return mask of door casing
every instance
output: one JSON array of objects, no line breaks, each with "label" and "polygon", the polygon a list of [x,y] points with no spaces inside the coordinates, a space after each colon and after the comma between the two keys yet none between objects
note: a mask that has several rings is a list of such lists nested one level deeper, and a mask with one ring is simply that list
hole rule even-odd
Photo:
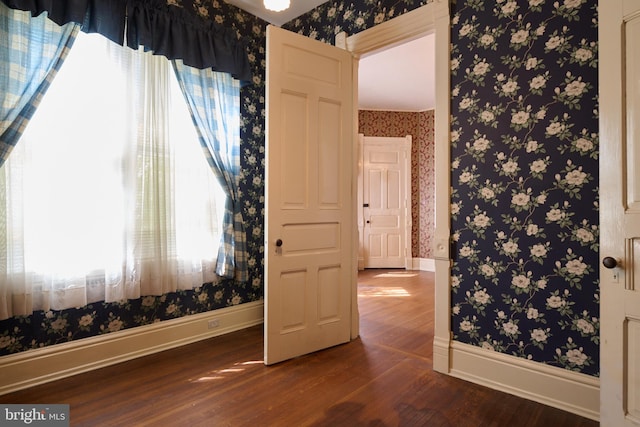
[{"label": "door casing", "polygon": [[[450,324],[451,311],[450,300],[450,204],[449,200],[450,178],[450,151],[449,144],[450,122],[450,69],[450,17],[449,2],[445,0],[436,0],[412,11],[348,37],[343,33],[336,35],[336,45],[350,51],[356,59],[353,69],[354,75],[354,87],[357,88],[358,63],[357,59],[380,50],[395,46],[429,34],[435,34],[435,159],[436,190],[435,195],[435,231],[434,236],[435,292],[434,339],[433,350],[433,369],[439,372],[449,373],[451,345]],[[352,310],[352,337],[357,336],[359,318],[356,310]],[[352,292],[352,307],[357,307],[357,281]],[[354,93],[354,105],[357,105],[357,89]],[[353,129],[359,129],[356,122]]]}]

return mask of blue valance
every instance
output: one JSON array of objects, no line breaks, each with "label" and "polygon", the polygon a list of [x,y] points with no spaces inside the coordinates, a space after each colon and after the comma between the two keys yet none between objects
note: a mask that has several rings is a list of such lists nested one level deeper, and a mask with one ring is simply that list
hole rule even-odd
[{"label": "blue valance", "polygon": [[143,45],[145,49],[172,59],[179,59],[191,67],[229,73],[235,78],[244,82],[251,81],[251,69],[246,49],[246,41],[237,34],[236,30],[215,22],[212,17],[198,14],[198,0],[0,0],[10,8],[28,11],[35,17],[46,11],[50,19],[60,25],[70,22],[80,23],[82,31],[89,33],[99,33],[119,44],[135,49]]}]

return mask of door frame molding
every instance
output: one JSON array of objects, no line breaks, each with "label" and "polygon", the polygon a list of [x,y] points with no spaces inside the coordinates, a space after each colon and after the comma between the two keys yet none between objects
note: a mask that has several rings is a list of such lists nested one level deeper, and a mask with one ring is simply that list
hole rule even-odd
[{"label": "door frame molding", "polygon": [[[378,25],[348,37],[341,33],[336,36],[336,45],[347,49],[354,57],[354,88],[357,88],[358,58],[430,34],[435,34],[435,78],[436,83],[435,106],[435,167],[436,187],[434,252],[435,266],[435,311],[434,326],[433,367],[435,371],[446,373],[450,371],[451,336],[450,329],[451,308],[450,303],[450,205],[449,201],[450,177],[449,121],[450,113],[450,45],[450,15],[449,2],[445,0],[435,0],[430,3]],[[357,281],[354,281],[352,296],[352,337],[358,334]],[[357,122],[357,89],[354,91],[354,106],[356,113],[354,120]],[[357,141],[357,123],[354,130],[354,141]],[[355,143],[354,151],[358,149]]]}]

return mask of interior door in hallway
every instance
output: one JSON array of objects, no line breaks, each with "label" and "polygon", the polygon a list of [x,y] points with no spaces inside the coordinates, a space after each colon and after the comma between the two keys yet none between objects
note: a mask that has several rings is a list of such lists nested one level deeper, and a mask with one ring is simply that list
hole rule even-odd
[{"label": "interior door in hallway", "polygon": [[270,25],[267,29],[267,110],[265,256],[265,363],[270,364],[350,341],[351,336],[352,290],[355,284],[355,169],[353,87],[353,59],[348,51]]},{"label": "interior door in hallway", "polygon": [[636,0],[601,0],[599,10],[599,29],[600,153],[600,237],[602,262],[600,271],[601,359],[600,364],[601,426],[640,426],[640,43],[640,3]]},{"label": "interior door in hallway", "polygon": [[411,143],[412,137],[409,135],[405,137],[374,137],[364,136],[362,149],[363,157],[363,211],[364,226],[363,235],[364,268],[411,268],[411,226],[410,175]]}]

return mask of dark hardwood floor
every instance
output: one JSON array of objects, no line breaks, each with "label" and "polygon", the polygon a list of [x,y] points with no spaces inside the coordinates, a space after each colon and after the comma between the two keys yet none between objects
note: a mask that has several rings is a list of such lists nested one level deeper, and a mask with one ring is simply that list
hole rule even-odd
[{"label": "dark hardwood floor", "polygon": [[466,382],[432,371],[433,305],[433,273],[413,271],[368,270],[359,274],[360,338],[343,345],[268,367],[262,364],[263,339],[261,326],[251,328],[120,364],[2,396],[0,403],[70,403],[71,426],[416,426],[497,426],[592,427],[599,423],[563,411]]}]

